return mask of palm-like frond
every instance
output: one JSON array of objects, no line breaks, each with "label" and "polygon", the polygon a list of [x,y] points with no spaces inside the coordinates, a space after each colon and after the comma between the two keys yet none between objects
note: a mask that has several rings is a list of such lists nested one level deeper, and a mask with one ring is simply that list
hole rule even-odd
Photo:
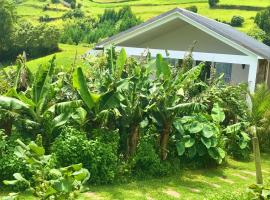
[{"label": "palm-like frond", "polygon": [[262,120],[267,116],[266,114],[270,112],[270,91],[267,86],[266,84],[259,84],[258,86],[257,84],[256,90],[254,94],[250,94],[250,96],[252,104],[251,112],[250,114],[252,122],[255,125],[260,126],[261,120]]}]

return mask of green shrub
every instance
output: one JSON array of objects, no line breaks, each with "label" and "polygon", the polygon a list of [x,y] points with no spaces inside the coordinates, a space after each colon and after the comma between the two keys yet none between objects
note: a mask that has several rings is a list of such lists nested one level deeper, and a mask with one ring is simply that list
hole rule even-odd
[{"label": "green shrub", "polygon": [[198,10],[197,6],[189,6],[191,7],[187,7],[186,10],[188,10],[192,12],[197,13],[198,11]]},{"label": "green shrub", "polygon": [[133,161],[132,167],[133,165],[133,172],[136,176],[141,177],[157,177],[162,176],[167,174],[169,170],[167,166],[161,162],[159,155],[156,151],[153,138],[150,136],[144,136],[142,139],[141,137],[138,147],[137,151],[134,157],[132,163]]},{"label": "green shrub", "polygon": [[209,7],[212,8],[216,6],[218,4],[219,0],[208,0]]},{"label": "green shrub", "polygon": [[213,108],[210,116],[205,113],[200,113],[194,114],[190,116],[186,116],[175,120],[174,126],[177,131],[175,136],[176,140],[176,146],[179,156],[183,156],[189,159],[195,160],[201,158],[208,161],[212,159],[213,160],[220,164],[224,160],[226,153],[224,150],[223,140],[221,136],[222,131],[220,125],[225,119],[225,115],[222,108],[221,109],[217,103],[213,105]]},{"label": "green shrub", "polygon": [[246,123],[242,122],[233,125],[227,126],[225,130],[226,134],[226,150],[228,154],[232,156],[236,159],[239,159],[246,160],[250,158],[251,148],[250,149],[251,143],[251,138],[249,134],[245,132],[248,130],[249,123]]},{"label": "green shrub", "polygon": [[72,10],[71,10],[62,15],[62,19],[66,19],[70,18],[68,19],[75,18],[83,18],[85,14],[84,13],[81,9],[77,8]]},{"label": "green shrub", "polygon": [[235,27],[241,27],[243,24],[245,20],[244,19],[242,16],[233,16],[231,20],[231,25]]},{"label": "green shrub", "polygon": [[[30,175],[29,169],[27,167],[25,163],[14,154],[15,146],[16,146],[15,141],[18,137],[18,136],[13,134],[12,137],[7,138],[3,132],[4,131],[0,130],[0,175],[1,173],[0,180],[0,186],[4,180],[13,178],[13,174],[17,172],[24,174],[24,176],[29,177]],[[14,186],[14,190],[21,190],[25,189],[26,185],[24,184],[20,184],[15,187]]]},{"label": "green shrub", "polygon": [[21,173],[13,173],[15,180],[5,180],[4,184],[12,186],[16,185],[20,183],[24,183],[27,185],[27,189],[40,199],[76,199],[77,193],[83,189],[83,184],[88,180],[90,175],[87,169],[82,168],[82,164],[75,164],[62,168],[54,168],[54,161],[51,155],[45,155],[45,150],[42,146],[42,139],[39,134],[36,142],[32,141],[27,145],[20,140],[16,140],[19,146],[16,147],[15,152],[16,156],[23,160],[33,175],[29,178],[24,177]]},{"label": "green shrub", "polygon": [[267,33],[270,34],[270,7],[268,7],[268,8],[262,11],[258,12],[256,16],[254,21],[258,26],[260,28]]},{"label": "green shrub", "polygon": [[249,30],[247,34],[257,40],[262,41],[264,40],[262,39],[264,39],[266,35],[265,31],[264,31],[256,26],[256,27],[253,28]]},{"label": "green shrub", "polygon": [[88,169],[91,175],[89,182],[94,183],[109,183],[114,181],[117,170],[118,156],[117,157],[118,144],[117,139],[118,135],[117,132],[113,132],[105,130],[99,129],[93,131],[91,140],[88,140],[86,133],[82,132],[70,127],[64,127],[60,135],[55,141],[50,151],[55,154],[58,166],[67,166],[74,163],[83,163],[83,166]]}]

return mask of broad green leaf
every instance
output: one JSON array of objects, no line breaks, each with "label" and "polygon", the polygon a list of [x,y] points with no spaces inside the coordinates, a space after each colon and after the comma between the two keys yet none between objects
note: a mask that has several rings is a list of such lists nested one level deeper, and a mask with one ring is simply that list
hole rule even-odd
[{"label": "broad green leaf", "polygon": [[12,112],[20,114],[26,114],[33,118],[36,118],[36,116],[34,112],[30,107],[30,106],[19,100],[11,97],[0,96],[0,109],[4,109],[9,111]]},{"label": "broad green leaf", "polygon": [[182,120],[179,119],[175,120],[173,124],[175,128],[180,134],[184,134],[185,131],[181,123],[181,121]]},{"label": "broad green leaf", "polygon": [[118,92],[114,91],[110,91],[106,93],[101,96],[100,101],[101,109],[103,110],[107,109],[111,109],[119,106],[120,104],[120,98]]},{"label": "broad green leaf", "polygon": [[116,61],[116,74],[117,72],[116,76],[119,78],[121,77],[124,67],[125,64],[127,59],[127,56],[124,48],[122,48],[118,57]]},{"label": "broad green leaf", "polygon": [[184,154],[185,150],[185,146],[184,142],[180,141],[176,141],[176,145],[177,151],[179,156],[182,156]]},{"label": "broad green leaf", "polygon": [[244,141],[250,141],[251,140],[250,137],[246,132],[242,131],[240,133],[243,138]]},{"label": "broad green leaf", "polygon": [[208,150],[210,148],[212,144],[210,139],[209,138],[201,137],[201,141],[205,146]]},{"label": "broad green leaf", "polygon": [[81,181],[83,183],[85,182],[90,178],[90,174],[88,170],[86,169],[79,169],[81,170],[77,171],[72,174],[77,181]]},{"label": "broad green leaf", "polygon": [[225,133],[232,134],[230,133],[235,133],[241,129],[241,123],[237,123],[232,125],[227,126],[225,130],[227,132]]},{"label": "broad green leaf", "polygon": [[6,185],[15,185],[20,181],[16,180],[5,180],[2,182]]},{"label": "broad green leaf", "polygon": [[240,143],[239,145],[240,149],[245,149],[248,145],[248,143],[246,141],[240,140],[239,144]]},{"label": "broad green leaf", "polygon": [[184,136],[183,140],[185,144],[185,147],[188,148],[192,147],[195,143],[195,139],[188,135]]},{"label": "broad green leaf", "polygon": [[32,140],[28,146],[30,149],[32,151],[38,155],[39,156],[43,156],[45,153],[45,149],[42,147],[39,146],[34,142]]},{"label": "broad green leaf", "polygon": [[220,158],[220,156],[217,148],[213,147],[212,147],[208,149],[208,152],[210,156],[211,157],[216,160],[219,160]]},{"label": "broad green leaf", "polygon": [[48,92],[50,87],[51,87],[52,76],[54,71],[55,65],[55,57],[56,59],[55,55],[49,62],[48,66],[40,66],[37,71],[35,75],[35,80],[34,80],[32,92],[33,92],[33,98],[36,105],[38,105],[38,108],[41,112],[44,103],[47,97]]},{"label": "broad green leaf", "polygon": [[24,179],[23,176],[19,173],[14,173],[13,176],[16,180],[21,181],[26,181],[25,177]]},{"label": "broad green leaf", "polygon": [[215,130],[211,125],[205,124],[204,124],[202,132],[204,137],[209,138],[213,136],[215,132]]},{"label": "broad green leaf", "polygon": [[162,56],[161,54],[157,54],[156,59],[156,66],[157,70],[156,73],[157,77],[160,77],[160,75],[164,75],[162,76],[166,79],[170,78],[171,74],[171,71],[169,66],[167,62],[163,60]]},{"label": "broad green leaf", "polygon": [[184,88],[191,84],[195,81],[197,80],[201,73],[201,71],[204,65],[202,64],[199,65],[194,67],[188,71],[183,75],[183,79],[182,79],[181,83],[184,87]]},{"label": "broad green leaf", "polygon": [[217,149],[219,154],[222,159],[224,159],[226,154],[224,150],[222,148],[218,147]]},{"label": "broad green leaf", "polygon": [[45,196],[48,197],[52,195],[57,193],[57,192],[54,188],[50,186],[49,188],[48,186],[48,190],[47,188]]},{"label": "broad green leaf", "polygon": [[189,131],[191,133],[197,133],[201,131],[202,131],[203,127],[204,127],[202,123],[195,121],[191,123]]},{"label": "broad green leaf", "polygon": [[219,105],[218,103],[214,103],[213,108],[211,114],[212,117],[215,122],[220,123],[224,121],[225,119],[225,115],[223,110]]},{"label": "broad green leaf", "polygon": [[211,147],[216,147],[218,143],[218,142],[216,137],[213,137],[209,138],[211,142]]},{"label": "broad green leaf", "polygon": [[89,109],[92,109],[95,105],[95,103],[99,101],[100,97],[100,95],[98,94],[90,93],[88,90],[87,84],[83,73],[81,67],[77,68],[77,75],[74,75],[73,78],[73,84],[78,91],[82,99]]}]

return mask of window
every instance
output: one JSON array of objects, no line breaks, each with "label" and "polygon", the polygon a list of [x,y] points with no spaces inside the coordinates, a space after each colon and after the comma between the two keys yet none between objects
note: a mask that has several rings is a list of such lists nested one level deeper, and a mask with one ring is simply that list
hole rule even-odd
[{"label": "window", "polygon": [[216,72],[218,76],[222,74],[224,74],[224,81],[227,83],[231,82],[232,65],[233,64],[227,63],[216,63]]}]

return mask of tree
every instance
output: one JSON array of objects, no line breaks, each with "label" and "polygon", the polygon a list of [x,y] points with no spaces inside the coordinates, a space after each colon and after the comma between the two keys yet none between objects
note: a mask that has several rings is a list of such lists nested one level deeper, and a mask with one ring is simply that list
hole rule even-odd
[{"label": "tree", "polygon": [[251,125],[251,131],[253,135],[253,145],[255,162],[256,170],[256,179],[258,184],[262,184],[263,180],[261,168],[260,153],[259,145],[257,133],[258,128],[260,128],[265,125],[265,120],[269,121],[270,105],[270,92],[266,84],[261,84],[257,86],[254,94],[250,94],[251,106],[250,113],[249,117]]},{"label": "tree", "polygon": [[215,7],[219,1],[220,0],[208,0],[209,6],[211,8]]},{"label": "tree", "polygon": [[270,34],[270,7],[268,7],[268,8],[262,11],[258,12],[256,16],[254,22],[255,20],[255,22],[259,27],[260,28],[266,32],[266,33]]},{"label": "tree", "polygon": [[153,115],[155,120],[161,131],[160,134],[160,155],[162,160],[166,160],[168,149],[167,151],[167,147],[171,132],[173,123],[176,117],[176,116],[181,117],[187,110],[194,111],[198,104],[192,99],[197,95],[189,95],[189,91],[197,80],[200,75],[203,65],[196,66],[185,72],[186,69],[178,70],[174,75],[172,72],[168,64],[163,59],[161,55],[157,55],[156,64],[156,68],[157,84],[155,88],[152,93],[153,97],[150,98],[154,101],[152,108]]},{"label": "tree", "polygon": [[16,17],[15,6],[10,0],[0,0],[0,28],[1,26],[0,33],[0,54],[8,49],[11,44],[11,35],[14,28],[14,25],[16,21]]}]

